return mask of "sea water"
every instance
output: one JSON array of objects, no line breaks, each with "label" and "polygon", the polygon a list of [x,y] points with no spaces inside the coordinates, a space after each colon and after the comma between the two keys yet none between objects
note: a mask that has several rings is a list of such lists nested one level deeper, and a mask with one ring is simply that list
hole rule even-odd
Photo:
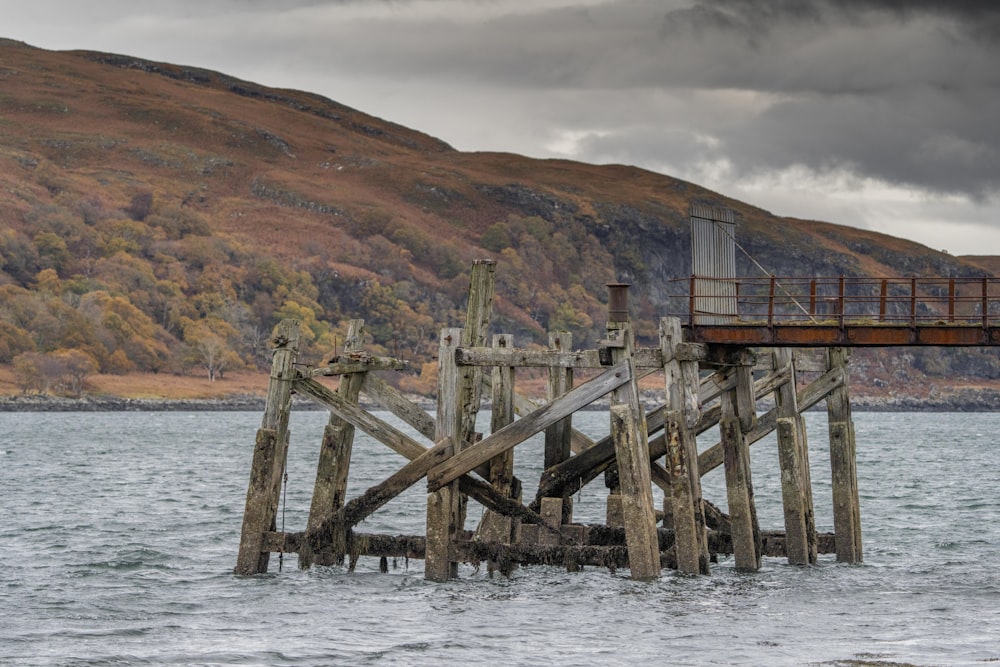
[{"label": "sea water", "polygon": [[[378,572],[378,559],[361,558],[354,573],[340,566],[298,570],[295,555],[272,556],[269,575],[233,576],[258,412],[153,412],[145,413],[0,413],[0,663],[6,665],[365,665],[387,664],[606,665],[978,665],[1000,662],[1000,415],[943,413],[855,413],[865,563],[845,566],[828,554],[812,567],[789,566],[782,558],[766,558],[759,573],[737,573],[731,558],[723,555],[707,577],[665,572],[654,582],[633,582],[627,572],[590,568],[572,574],[555,567],[521,567],[508,579],[463,564],[458,579],[440,585],[423,580],[421,560],[396,560],[387,574]],[[287,484],[277,522],[291,532],[304,529],[325,413],[294,412]],[[774,439],[754,444],[751,456],[757,507],[762,528],[781,529],[780,481]],[[364,533],[423,534],[426,486],[422,481],[359,526]],[[825,413],[806,414],[818,530],[833,530]],[[357,494],[388,476],[403,463],[401,457],[361,434],[355,442],[350,494]],[[575,497],[575,519],[585,522],[601,521],[606,490],[599,478]],[[517,448],[517,472],[528,491],[537,483],[543,446],[538,438]],[[607,432],[608,414],[594,412],[575,415],[574,425],[597,438]],[[726,509],[722,471],[704,476],[704,497]],[[473,526],[482,509],[471,503],[468,528]],[[698,439],[701,450],[715,442],[709,432]]]}]

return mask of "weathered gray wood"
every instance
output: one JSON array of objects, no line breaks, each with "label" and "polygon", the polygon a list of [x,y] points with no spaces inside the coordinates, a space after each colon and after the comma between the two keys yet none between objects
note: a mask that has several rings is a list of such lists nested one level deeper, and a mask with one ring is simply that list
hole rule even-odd
[{"label": "weathered gray wood", "polygon": [[[570,351],[523,349],[519,348],[499,349],[488,347],[462,347],[456,353],[456,359],[460,366],[508,366],[518,368],[530,367],[595,369],[607,367],[600,362],[599,353],[597,349]],[[663,364],[660,350],[653,348],[636,348],[635,353],[635,369],[660,369]],[[690,346],[685,348],[686,356],[697,357],[698,353],[694,351],[704,348]]]},{"label": "weathered gray wood", "polygon": [[[278,503],[287,454],[288,434],[292,382],[296,373],[294,365],[298,352],[300,330],[298,320],[282,320],[275,329],[271,338],[273,352],[271,373],[264,413],[252,463],[239,550],[235,572],[244,575],[266,573],[269,562],[269,553],[260,550],[263,532],[275,529]],[[263,447],[274,448],[268,452],[258,451]]]},{"label": "weathered gray wood", "polygon": [[270,494],[271,480],[277,448],[277,433],[272,429],[259,429],[257,433],[246,500],[237,564],[234,570],[235,574],[248,575],[267,572],[267,561],[264,557],[262,546],[263,534],[269,527],[269,517],[277,512],[277,498]]},{"label": "weathered gray wood", "polygon": [[[307,531],[316,529],[325,521],[329,519],[344,505],[353,446],[354,426],[331,412],[321,444],[313,493],[307,524]],[[316,558],[307,547],[299,552],[299,568],[308,568],[315,562],[320,565],[329,565],[342,559],[346,549],[346,537],[343,530],[334,531],[334,546],[331,553],[332,561],[327,561],[325,556]],[[364,375],[356,373],[341,377],[337,393],[345,402],[357,404]],[[360,352],[364,338],[364,320],[354,319],[348,323],[345,350],[346,355]]]},{"label": "weathered gray wood", "polygon": [[544,525],[550,529],[539,534],[538,539],[538,543],[542,545],[554,545],[559,543],[559,533],[557,532],[562,524],[563,508],[563,499],[559,498],[545,498],[542,502],[540,513],[544,521]]},{"label": "weathered gray wood", "polygon": [[[811,500],[804,438],[800,434],[801,416],[799,411],[794,381],[776,390],[775,398],[778,415],[777,421],[779,465],[781,470],[783,509],[786,537],[786,552],[789,563],[795,565],[815,563],[817,559],[817,548],[813,506]],[[788,368],[791,376],[796,377],[795,359],[788,348],[777,348],[772,352],[775,368]]]},{"label": "weathered gray wood", "polygon": [[831,371],[841,369],[845,382],[829,395],[827,401],[831,466],[832,470],[834,526],[837,548],[837,558],[839,562],[855,563],[863,561],[862,554],[859,495],[856,471],[856,446],[847,385],[847,372],[849,350],[845,348],[830,348],[828,352]]},{"label": "weathered gray wood", "polygon": [[644,430],[640,422],[641,412],[636,400],[628,404],[616,405],[611,407],[612,431],[615,435],[616,460],[618,464],[621,504],[629,556],[629,565],[632,578],[642,580],[657,578],[660,573],[659,544],[651,488],[648,447],[645,442]]},{"label": "weathered gray wood", "polygon": [[412,460],[426,451],[425,447],[392,425],[378,418],[311,378],[301,378],[295,381],[296,391],[322,405],[346,422],[358,428],[406,458]]},{"label": "weathered gray wood", "polygon": [[427,412],[407,399],[396,389],[374,375],[365,373],[361,391],[381,406],[410,426],[429,440],[433,441],[435,432],[435,421]]},{"label": "weathered gray wood", "polygon": [[[460,347],[481,347],[486,344],[489,325],[492,314],[492,303],[494,294],[496,262],[492,260],[476,260],[472,265],[465,326],[462,330],[462,334]],[[459,451],[475,440],[476,421],[481,402],[482,382],[482,371],[479,367],[459,367],[460,378],[458,390],[461,394],[459,399],[462,412],[460,436],[458,446]],[[458,354],[456,348],[451,354]],[[454,360],[457,366],[457,355]]]},{"label": "weathered gray wood", "polygon": [[[457,575],[457,564],[450,561],[448,557],[449,545],[457,530],[462,529],[458,522],[465,520],[458,483],[449,483],[460,477],[456,474],[448,483],[431,490],[428,496],[426,526],[427,548],[425,564],[425,579],[441,582]],[[439,374],[436,431],[438,438],[454,444],[447,451],[448,457],[458,454],[461,447],[459,440],[462,436],[464,414],[461,404],[463,397],[462,380],[455,362],[455,350],[460,344],[463,334],[460,329],[443,329],[439,349]],[[431,468],[420,472],[425,475]]]},{"label": "weathered gray wood", "polygon": [[428,476],[428,488],[435,491],[460,476],[467,473],[491,458],[517,445],[559,420],[586,406],[617,388],[629,382],[633,376],[630,363],[624,362],[610,368],[602,374],[575,388],[559,399],[518,420],[454,456],[447,462],[433,469]]},{"label": "weathered gray wood", "polygon": [[[678,570],[689,574],[708,574],[709,566],[705,520],[702,507],[700,477],[697,468],[697,452],[694,434],[688,416],[691,411],[700,412],[698,401],[697,362],[679,361],[673,351],[681,338],[681,326],[679,318],[663,318],[660,323],[660,338],[664,359],[671,359],[665,365],[665,393],[666,397],[664,438],[666,442],[666,468],[669,484],[664,493],[664,512],[668,515],[675,534],[675,547]],[[692,366],[694,386],[690,386]]]},{"label": "weathered gray wood", "polygon": [[[491,369],[491,433],[496,432],[514,421],[514,389],[515,371],[513,367],[496,366]],[[512,542],[515,525],[511,518],[492,510],[487,510],[476,531],[476,540],[508,544]],[[501,495],[519,498],[520,493],[514,494],[513,448],[493,458],[488,462],[489,470],[487,479]],[[513,346],[513,337],[508,334],[494,335],[492,342],[493,347],[504,349]],[[492,572],[493,562],[489,564]]]},{"label": "weathered gray wood", "polygon": [[736,369],[736,385],[735,389],[738,417],[742,431],[748,434],[756,425],[756,398],[752,373],[753,367],[749,365],[738,365]]},{"label": "weathered gray wood", "polygon": [[[544,434],[544,467],[548,468],[569,458],[572,452],[572,414],[546,428]],[[573,368],[550,368],[547,386],[547,398],[550,402],[566,394],[573,387]],[[573,338],[570,332],[549,332],[549,348],[556,350],[572,350]],[[561,523],[572,524],[573,504],[572,497],[560,498],[559,507],[563,513]]]},{"label": "weathered gray wood", "polygon": [[[406,361],[388,357],[381,357],[358,353],[359,354],[341,356],[325,365],[315,368],[305,374],[310,377],[347,375],[372,371],[386,371],[391,370],[400,371],[405,370],[410,366]],[[351,340],[350,333],[347,340]]]},{"label": "weathered gray wood", "polygon": [[806,524],[805,497],[802,489],[797,432],[797,423],[794,418],[780,417],[777,421],[779,459],[781,468],[781,481],[786,539],[786,552],[789,564],[801,565],[810,563],[810,542]]},{"label": "weathered gray wood", "polygon": [[[832,369],[797,393],[797,399],[800,411],[806,411],[821,401],[832,391],[841,385],[844,379],[842,369]],[[773,408],[766,413],[758,417],[757,427],[746,435],[748,443],[752,444],[758,441],[775,430],[777,423],[778,408]],[[699,454],[699,470],[703,476],[723,464],[723,455],[721,443],[717,443]]]},{"label": "weathered gray wood", "polygon": [[[582,451],[567,461],[543,472],[536,498],[530,506],[537,510],[540,497],[573,494],[614,465],[614,447],[611,435],[596,441],[593,446]],[[769,374],[756,382],[756,393],[762,397],[788,381],[788,369]],[[698,468],[701,475],[721,465],[723,460],[721,446],[718,444],[698,456]],[[704,432],[718,424],[721,408],[717,405],[704,412],[693,428],[696,435]],[[647,433],[656,433],[665,426],[665,405],[660,405],[646,413]],[[775,429],[775,411],[773,410],[760,418],[760,425],[750,434],[751,442],[755,442]],[[813,390],[826,388],[831,375],[818,380],[810,386]],[[655,452],[655,441],[650,441],[650,449],[655,458],[666,454],[666,445]],[[702,386],[714,387],[714,381],[702,380]],[[824,393],[813,400],[813,405],[824,397]],[[735,387],[735,374],[733,374],[733,383],[730,388]],[[809,400],[813,399],[813,394],[809,392]]]},{"label": "weathered gray wood", "polygon": [[[529,414],[543,405],[543,403],[537,403],[515,391],[513,394],[513,404],[515,414],[521,416]],[[571,431],[571,450],[574,454],[578,454],[594,445],[594,441],[590,438],[578,430],[574,428]],[[490,376],[484,375],[483,382],[485,388],[491,390],[491,381]],[[652,371],[647,370],[640,373],[637,372],[640,378],[644,377],[647,372],[651,373]],[[511,366],[512,371],[516,369]]]},{"label": "weathered gray wood", "polygon": [[723,396],[723,415],[719,425],[723,450],[728,504],[732,530],[735,566],[738,571],[757,571],[760,566],[761,547],[759,541],[759,528],[756,524],[756,514],[753,502],[753,492],[750,472],[748,443],[742,431],[737,417],[735,405],[736,397],[730,393]]}]

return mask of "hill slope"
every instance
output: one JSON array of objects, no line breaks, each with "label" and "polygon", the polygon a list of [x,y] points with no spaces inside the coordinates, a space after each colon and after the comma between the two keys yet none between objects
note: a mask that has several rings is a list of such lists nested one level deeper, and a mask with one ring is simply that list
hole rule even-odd
[{"label": "hill slope", "polygon": [[[740,244],[769,271],[781,275],[982,275],[985,260],[967,261],[903,240],[845,226],[783,218],[687,182],[631,167],[530,159],[511,154],[458,152],[439,140],[312,94],[264,87],[210,71],[94,52],[51,52],[0,39],[0,364],[58,358],[105,373],[221,371],[267,365],[263,339],[280,317],[297,316],[308,325],[309,359],[335,348],[348,318],[365,317],[374,348],[421,363],[432,357],[439,327],[460,322],[470,260],[498,258],[497,329],[540,341],[547,329],[570,330],[581,347],[601,336],[606,282],[622,279],[633,283],[632,309],[640,335],[653,336],[658,316],[683,310],[690,256],[687,211],[693,202],[736,210]],[[986,378],[1000,378],[996,354],[972,351],[961,365]],[[904,365],[915,373],[950,371],[917,354]],[[874,373],[886,362],[873,357],[860,365]],[[741,256],[743,273],[759,272]]]}]

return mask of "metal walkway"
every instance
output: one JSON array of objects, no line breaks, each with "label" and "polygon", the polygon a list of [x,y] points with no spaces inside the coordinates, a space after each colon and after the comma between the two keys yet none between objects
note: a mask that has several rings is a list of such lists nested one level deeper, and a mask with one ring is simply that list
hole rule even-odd
[{"label": "metal walkway", "polygon": [[850,277],[820,278],[783,277],[733,279],[691,276],[688,309],[681,317],[686,319],[686,340],[693,342],[757,346],[804,347],[829,346],[1000,346],[1000,279],[990,277],[976,278],[917,278]]}]

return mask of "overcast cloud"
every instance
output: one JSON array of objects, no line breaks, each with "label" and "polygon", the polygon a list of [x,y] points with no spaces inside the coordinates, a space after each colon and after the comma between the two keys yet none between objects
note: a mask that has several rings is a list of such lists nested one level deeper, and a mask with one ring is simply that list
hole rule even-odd
[{"label": "overcast cloud", "polygon": [[87,48],[215,69],[268,85],[304,89],[441,138],[461,150],[500,150],[540,157],[566,157],[587,162],[632,164],[684,178],[781,214],[873,228],[958,254],[1000,254],[1000,3],[990,1],[802,0],[411,0],[359,1],[173,0],[169,2],[109,0],[98,3],[0,0],[0,35],[52,49]]}]

